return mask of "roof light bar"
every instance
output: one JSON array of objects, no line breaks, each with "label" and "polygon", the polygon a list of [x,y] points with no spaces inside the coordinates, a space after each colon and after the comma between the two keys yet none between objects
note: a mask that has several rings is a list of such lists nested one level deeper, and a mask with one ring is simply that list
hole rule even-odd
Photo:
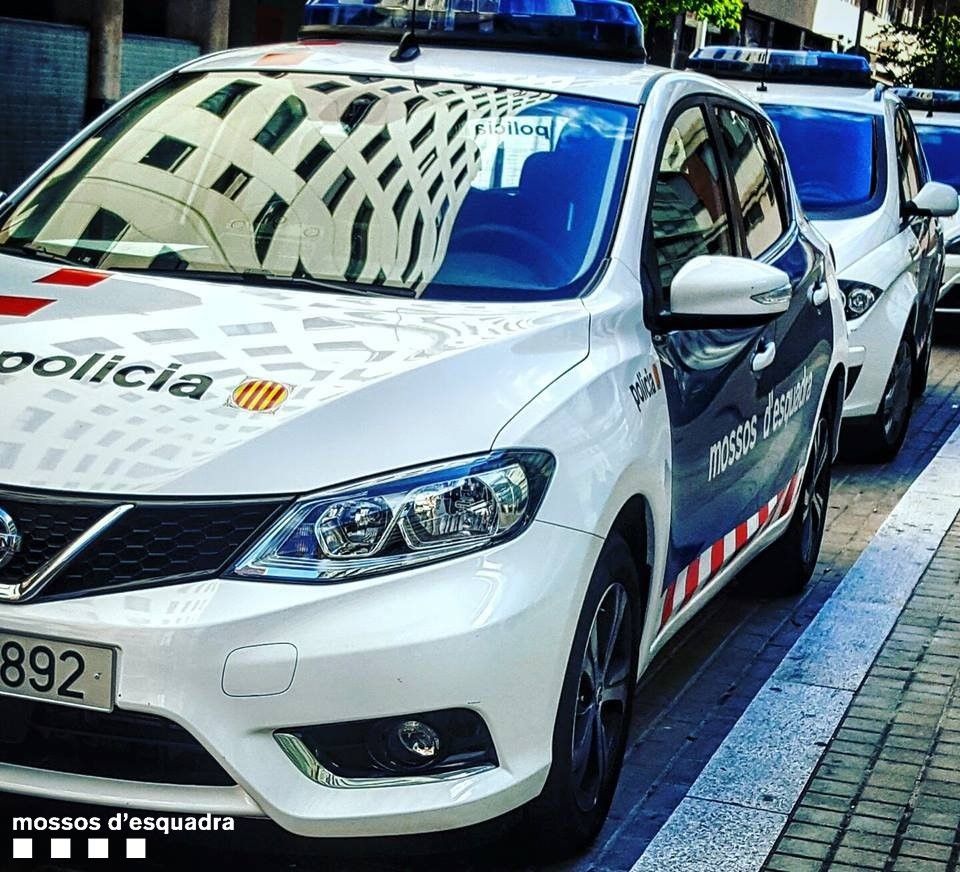
[{"label": "roof light bar", "polygon": [[413,30],[420,44],[443,44],[466,48],[477,47],[623,60],[645,61],[642,25],[634,7],[625,0],[306,0],[301,40],[320,38],[348,38],[398,41],[404,32]]},{"label": "roof light bar", "polygon": [[872,72],[868,61],[861,56],[819,51],[796,51],[756,48],[710,46],[696,50],[687,61],[687,69],[710,74],[719,78],[747,79],[761,81],[832,85],[853,85],[867,87],[872,86]]},{"label": "roof light bar", "polygon": [[953,112],[960,112],[960,91],[908,88],[898,87],[893,89],[908,108],[918,110]]}]

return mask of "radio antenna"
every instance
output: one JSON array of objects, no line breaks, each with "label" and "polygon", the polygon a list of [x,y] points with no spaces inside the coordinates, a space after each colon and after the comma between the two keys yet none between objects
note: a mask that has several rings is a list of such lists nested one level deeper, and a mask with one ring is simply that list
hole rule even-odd
[{"label": "radio antenna", "polygon": [[420,48],[416,33],[417,0],[408,0],[409,5],[407,29],[403,34],[398,45],[390,55],[390,60],[394,62],[407,62],[415,60],[420,54]]}]

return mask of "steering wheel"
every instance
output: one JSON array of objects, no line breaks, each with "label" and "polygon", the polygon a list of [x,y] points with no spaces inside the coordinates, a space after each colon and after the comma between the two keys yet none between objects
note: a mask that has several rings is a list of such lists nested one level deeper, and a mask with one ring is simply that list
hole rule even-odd
[{"label": "steering wheel", "polygon": [[[517,261],[549,278],[551,283],[559,277],[565,282],[572,278],[570,264],[556,251],[541,238],[530,232],[510,225],[492,224],[483,224],[467,228],[457,234],[451,241],[451,245],[455,243],[460,247],[489,252]],[[531,250],[536,253],[536,259],[520,258],[514,256],[514,252]],[[480,237],[484,244],[469,245],[467,241]],[[548,263],[552,273],[543,267]]]}]

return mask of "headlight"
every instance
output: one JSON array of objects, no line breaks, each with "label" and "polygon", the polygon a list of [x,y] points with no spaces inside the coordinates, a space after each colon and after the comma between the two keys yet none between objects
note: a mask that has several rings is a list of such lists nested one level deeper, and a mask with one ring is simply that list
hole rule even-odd
[{"label": "headlight", "polygon": [[881,289],[866,283],[840,279],[839,284],[845,298],[845,313],[847,320],[853,320],[862,316],[874,305],[882,293]]},{"label": "headlight", "polygon": [[234,576],[300,582],[351,579],[416,566],[477,550],[514,538],[530,524],[541,502],[556,464],[551,454],[542,451],[518,450],[497,452],[480,457],[436,465],[376,479],[299,500],[232,570]]}]

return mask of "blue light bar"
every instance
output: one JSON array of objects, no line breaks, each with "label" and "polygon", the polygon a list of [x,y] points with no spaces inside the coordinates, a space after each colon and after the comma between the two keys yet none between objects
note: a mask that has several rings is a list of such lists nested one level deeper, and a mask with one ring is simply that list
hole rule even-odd
[{"label": "blue light bar", "polygon": [[960,112],[960,91],[955,91],[934,89],[898,88],[892,89],[910,109],[933,111]]},{"label": "blue light bar", "polygon": [[868,61],[862,56],[820,51],[795,51],[772,49],[710,46],[695,51],[687,61],[687,69],[709,74],[719,78],[728,78],[827,85],[852,85],[868,87],[872,84],[872,72]]},{"label": "blue light bar", "polygon": [[416,13],[411,15],[410,0],[306,0],[301,40],[320,38],[397,40],[414,25],[417,41],[423,44],[442,44],[468,48],[488,46],[496,49],[615,59],[645,60],[642,25],[634,7],[625,0],[415,0]]}]

